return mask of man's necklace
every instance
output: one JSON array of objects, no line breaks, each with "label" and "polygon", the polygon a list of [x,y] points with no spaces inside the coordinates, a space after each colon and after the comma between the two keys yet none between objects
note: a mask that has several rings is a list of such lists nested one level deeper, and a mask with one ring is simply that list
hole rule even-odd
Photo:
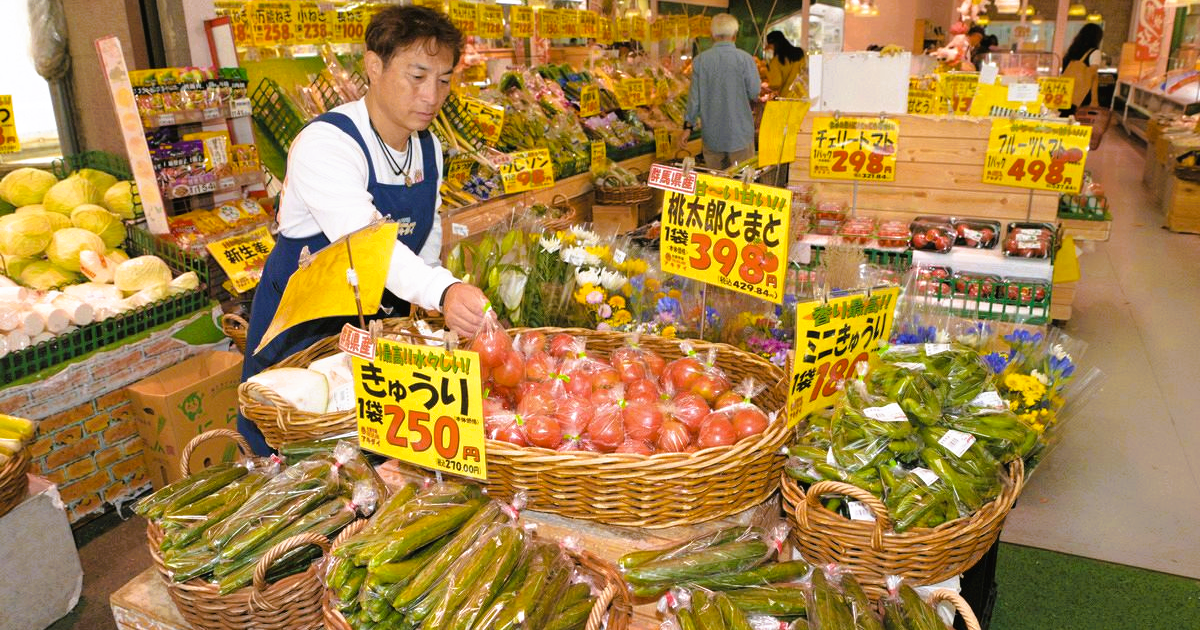
[{"label": "man's necklace", "polygon": [[397,176],[403,175],[406,186],[412,186],[412,178],[409,172],[412,156],[412,137],[410,133],[407,141],[406,156],[403,168],[398,162],[392,154],[391,150],[383,140],[372,121],[370,125],[379,145],[384,154],[390,170]]}]

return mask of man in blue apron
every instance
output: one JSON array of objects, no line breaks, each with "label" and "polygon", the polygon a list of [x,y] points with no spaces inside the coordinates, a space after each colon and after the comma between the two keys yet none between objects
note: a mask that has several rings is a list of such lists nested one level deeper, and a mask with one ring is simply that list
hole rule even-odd
[{"label": "man in blue apron", "polygon": [[[427,130],[449,93],[451,75],[461,53],[464,37],[443,14],[425,8],[393,5],[375,15],[366,30],[364,63],[371,88],[363,99],[342,105],[312,120],[294,141],[289,152],[287,172],[278,212],[279,238],[266,263],[252,306],[242,381],[327,337],[338,333],[345,322],[357,324],[357,317],[326,318],[292,327],[255,352],[278,307],[283,292],[305,246],[313,253],[382,216],[399,223],[398,239],[392,253],[382,310],[367,319],[408,315],[410,304],[443,312],[448,327],[463,336],[473,336],[481,325],[486,298],[477,288],[460,282],[439,264],[442,236],[439,216],[442,155],[439,141]],[[239,415],[238,427],[258,455],[271,452],[256,424]],[[371,252],[355,252],[358,262]]]}]

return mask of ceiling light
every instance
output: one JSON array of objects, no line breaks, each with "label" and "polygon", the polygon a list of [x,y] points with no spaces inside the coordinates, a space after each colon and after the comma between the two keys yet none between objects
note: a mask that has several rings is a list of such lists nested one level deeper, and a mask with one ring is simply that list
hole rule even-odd
[{"label": "ceiling light", "polygon": [[1005,13],[1009,14],[1018,12],[1020,5],[1020,0],[995,0],[994,5],[999,13]]},{"label": "ceiling light", "polygon": [[1083,4],[1079,3],[1075,3],[1070,5],[1068,12],[1068,15],[1074,17],[1081,17],[1086,16],[1088,12],[1086,8]]},{"label": "ceiling light", "polygon": [[1094,13],[1087,15],[1086,20],[1089,22],[1093,22],[1097,23],[1103,21],[1103,16],[1098,13]]},{"label": "ceiling light", "polygon": [[1024,13],[1027,16],[1031,16],[1035,15],[1036,11],[1034,7],[1032,6],[1027,6]]}]

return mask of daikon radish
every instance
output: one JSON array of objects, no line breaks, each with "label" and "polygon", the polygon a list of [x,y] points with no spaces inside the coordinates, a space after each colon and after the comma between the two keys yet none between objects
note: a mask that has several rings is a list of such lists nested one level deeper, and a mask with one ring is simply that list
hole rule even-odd
[{"label": "daikon radish", "polygon": [[[248,379],[247,382],[259,384],[270,390],[299,410],[311,413],[325,413],[328,407],[329,397],[329,383],[324,375],[312,370],[301,368],[275,368],[260,373]],[[252,398],[258,399],[257,393],[250,393]]]},{"label": "daikon radish", "polygon": [[36,304],[32,306],[32,311],[40,316],[44,320],[45,326],[45,331],[55,335],[66,329],[71,323],[71,319],[66,310],[57,307],[52,304]]},{"label": "daikon radish", "polygon": [[21,332],[30,337],[39,334],[45,330],[45,323],[42,316],[32,311],[28,304],[18,303],[5,303],[0,305],[0,313],[10,314],[11,320],[7,317],[3,318],[2,327],[6,332],[15,330]]},{"label": "daikon radish", "polygon": [[0,357],[6,356],[9,352],[7,338],[4,336],[0,336]]},{"label": "daikon radish", "polygon": [[94,320],[95,314],[95,310],[92,305],[72,296],[63,294],[52,299],[51,303],[52,305],[65,311],[73,324],[81,326],[89,324]]},{"label": "daikon radish", "polygon": [[29,290],[24,287],[16,286],[0,286],[0,301],[11,302],[26,302],[30,297]]},{"label": "daikon radish", "polygon": [[7,276],[0,274],[0,287],[15,287],[19,285]]},{"label": "daikon radish", "polygon": [[57,336],[56,334],[49,332],[43,332],[31,338],[30,342],[30,346],[39,344],[45,341],[51,340]]},{"label": "daikon radish", "polygon": [[22,350],[30,346],[30,336],[19,329],[8,332],[6,336],[9,351],[13,353]]},{"label": "daikon radish", "polygon": [[19,308],[5,304],[0,304],[0,333],[6,333],[17,328],[20,324],[20,312]]}]

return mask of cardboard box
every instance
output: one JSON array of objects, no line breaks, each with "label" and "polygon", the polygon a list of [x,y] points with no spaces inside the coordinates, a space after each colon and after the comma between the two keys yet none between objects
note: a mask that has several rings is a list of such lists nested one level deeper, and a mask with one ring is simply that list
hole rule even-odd
[{"label": "cardboard box", "polygon": [[600,233],[615,233],[619,234],[630,231],[638,227],[640,213],[638,205],[592,205],[592,217],[593,229]]},{"label": "cardboard box", "polygon": [[[127,388],[137,427],[145,446],[146,467],[155,490],[179,478],[179,457],[187,443],[195,436],[208,430],[224,428],[236,430],[238,404],[237,393],[242,367],[242,355],[232,352],[212,351],[194,357],[147,378]],[[191,470],[199,470],[213,463],[232,460],[237,454],[236,445],[224,440],[213,440],[203,444],[193,452],[190,462]]]},{"label": "cardboard box", "polygon": [[0,583],[0,628],[7,630],[42,630],[70,612],[78,602],[82,591],[83,572],[68,518],[55,485],[41,477],[29,475],[30,484],[28,498],[0,519],[0,564],[8,574]]}]

